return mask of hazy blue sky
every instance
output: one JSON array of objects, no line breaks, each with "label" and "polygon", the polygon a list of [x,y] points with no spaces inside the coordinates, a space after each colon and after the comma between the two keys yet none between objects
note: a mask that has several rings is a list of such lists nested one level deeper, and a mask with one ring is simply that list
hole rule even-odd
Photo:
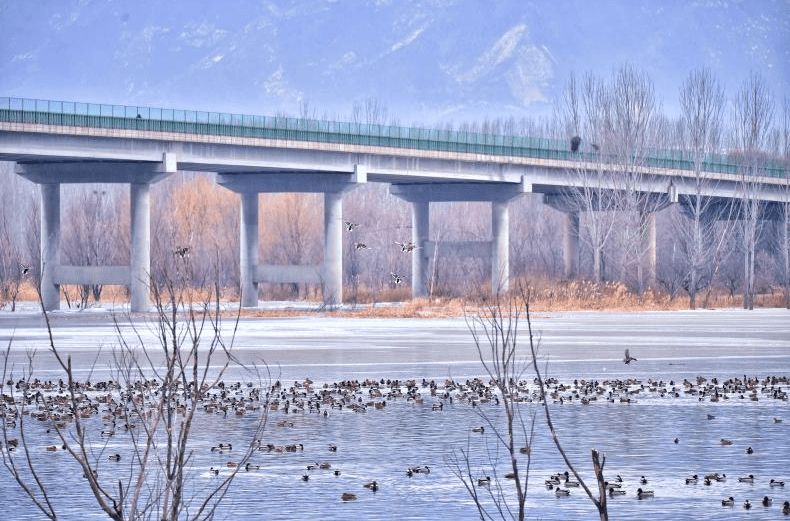
[{"label": "hazy blue sky", "polygon": [[353,102],[374,96],[405,124],[490,117],[547,114],[572,70],[578,74],[591,70],[606,75],[627,61],[649,72],[667,112],[673,113],[681,80],[694,68],[709,66],[732,95],[752,70],[761,72],[769,82],[778,102],[790,92],[790,0],[596,1],[369,0],[330,0],[235,2],[172,0],[0,0],[0,96],[82,101],[261,114],[299,114],[300,104],[306,101],[318,117],[349,115]]}]

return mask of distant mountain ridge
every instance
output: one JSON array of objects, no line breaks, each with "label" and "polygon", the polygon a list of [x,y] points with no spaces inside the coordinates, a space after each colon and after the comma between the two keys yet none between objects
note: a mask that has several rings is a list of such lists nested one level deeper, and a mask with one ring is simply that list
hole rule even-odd
[{"label": "distant mountain ridge", "polygon": [[240,10],[234,3],[85,0],[39,2],[0,0],[0,64],[0,95],[247,113],[298,115],[305,102],[321,117],[349,115],[354,101],[376,98],[404,125],[527,115],[547,115],[571,72],[581,75],[589,69],[606,76],[617,66],[629,61],[649,73],[668,113],[673,112],[681,80],[695,67],[709,66],[732,95],[752,70],[763,73],[779,103],[790,90],[790,0],[673,2],[669,3],[601,1],[538,2],[453,0],[397,1],[268,1]]}]

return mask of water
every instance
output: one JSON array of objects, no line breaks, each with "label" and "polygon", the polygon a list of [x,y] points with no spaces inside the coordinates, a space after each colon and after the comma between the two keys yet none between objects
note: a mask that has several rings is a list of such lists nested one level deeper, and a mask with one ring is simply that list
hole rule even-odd
[{"label": "water", "polygon": [[[478,519],[474,503],[451,467],[450,461],[462,448],[471,454],[470,468],[474,477],[503,476],[509,469],[490,427],[482,434],[470,432],[487,419],[502,427],[501,409],[492,402],[473,407],[455,400],[436,412],[430,405],[441,401],[422,388],[423,405],[402,398],[388,399],[386,407],[362,413],[333,409],[324,414],[271,412],[261,441],[278,445],[303,443],[304,451],[280,453],[255,451],[250,461],[261,469],[239,473],[218,513],[218,519]],[[594,447],[606,454],[605,476],[622,475],[627,495],[608,500],[611,519],[781,519],[781,503],[790,499],[789,402],[761,397],[758,402],[735,395],[715,403],[685,394],[678,398],[643,391],[631,403],[609,402],[601,397],[587,406],[575,401],[553,404],[550,411],[564,449],[590,487],[594,488],[590,451]],[[702,375],[708,379],[790,374],[790,314],[782,310],[751,313],[736,311],[681,313],[556,314],[536,316],[535,327],[542,332],[541,366],[561,381],[637,378],[680,382]],[[410,378],[434,380],[440,385],[450,376],[457,382],[484,375],[465,322],[457,319],[411,321],[304,318],[243,321],[234,348],[245,363],[265,361],[284,385],[310,377],[316,390],[324,383],[350,379]],[[569,497],[558,498],[542,484],[553,473],[566,470],[545,425],[541,407],[523,403],[522,411],[536,416],[527,501],[528,519],[597,519],[596,511],[581,489],[572,489]],[[190,493],[205,491],[230,471],[224,464],[234,459],[254,432],[255,414],[240,417],[200,413],[192,440]],[[64,451],[46,452],[44,447],[57,442],[44,423],[30,421],[25,423],[35,454],[65,519],[83,519],[96,509],[79,471]],[[85,367],[100,343],[105,355],[94,367],[93,380],[106,376],[114,333],[105,319],[64,314],[56,319],[55,342]],[[58,373],[43,349],[45,338],[36,317],[18,318],[14,329],[2,315],[0,335],[16,337],[9,358],[19,372],[26,348],[39,347],[37,376],[57,378]],[[94,436],[100,475],[110,485],[124,475],[130,450],[121,434],[107,440]],[[0,518],[5,519],[38,519],[42,517],[5,473],[0,475]],[[685,485],[686,475],[724,472],[727,481]],[[406,475],[407,467],[428,464],[431,474]],[[236,369],[225,380],[251,381],[252,374]],[[639,501],[635,497],[637,487],[654,490],[655,498]],[[235,451],[212,454],[210,446],[232,442]],[[639,360],[626,367],[621,361],[624,346]],[[329,462],[333,470],[305,470],[312,462]],[[375,479],[380,487],[374,494],[361,485]],[[340,502],[342,492],[355,492],[357,501]],[[789,482],[785,488],[768,487],[771,478]],[[106,462],[106,454],[122,453],[121,463]],[[738,483],[738,476],[754,474],[754,484]],[[758,501],[765,495],[773,497],[773,506],[764,508]],[[734,496],[736,507],[722,507],[721,499]],[[755,505],[749,512],[740,506],[748,498]],[[477,488],[486,505],[492,505],[483,488]],[[208,471],[212,466],[222,468],[217,478]],[[96,433],[101,429],[100,417],[93,417]],[[293,421],[293,426],[278,427],[279,420]],[[720,438],[733,439],[733,445],[721,445]]]}]

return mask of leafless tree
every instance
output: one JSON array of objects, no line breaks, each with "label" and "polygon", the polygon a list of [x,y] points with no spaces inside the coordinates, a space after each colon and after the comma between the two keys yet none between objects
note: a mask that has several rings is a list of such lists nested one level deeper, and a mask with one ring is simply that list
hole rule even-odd
[{"label": "leafless tree", "polygon": [[744,309],[754,309],[755,277],[755,262],[758,242],[761,231],[761,216],[763,204],[759,197],[760,177],[764,174],[763,169],[767,140],[774,114],[774,103],[772,95],[763,77],[757,73],[752,73],[737,93],[733,106],[733,141],[737,149],[736,157],[740,167],[740,219],[743,232],[744,270]]},{"label": "leafless tree", "polygon": [[[505,427],[478,408],[478,413],[484,422],[484,428],[494,436],[496,448],[488,450],[488,464],[494,476],[485,476],[475,473],[471,445],[452,454],[449,463],[454,473],[463,483],[475,503],[480,519],[524,519],[532,451],[532,441],[536,425],[536,412],[523,400],[525,391],[521,387],[528,373],[534,373],[539,386],[539,398],[543,406],[545,418],[557,450],[596,508],[602,521],[608,520],[604,474],[605,457],[596,449],[592,449],[592,460],[599,491],[597,498],[590,490],[565,452],[551,418],[544,378],[538,366],[538,343],[533,333],[530,312],[530,290],[519,285],[518,290],[508,295],[497,294],[477,316],[466,321],[474,340],[481,363],[496,389],[505,418]],[[519,321],[522,316],[526,320],[529,350],[525,357],[519,350]],[[507,481],[497,471],[497,451],[503,447],[509,460],[505,462]],[[507,496],[508,482],[512,481],[517,505],[511,509]],[[476,486],[480,478],[485,479],[487,492],[481,494]],[[519,463],[519,454],[525,455],[526,463]]]},{"label": "leafless tree", "polygon": [[[230,365],[237,363],[232,353],[232,339],[227,343],[221,332],[218,284],[214,289],[213,302],[186,306],[186,315],[179,315],[179,298],[191,294],[170,283],[164,286],[153,285],[157,316],[153,329],[159,340],[159,349],[146,347],[142,332],[132,323],[135,339],[127,338],[116,320],[119,347],[113,352],[113,380],[105,389],[103,406],[111,408],[114,420],[107,434],[90,418],[100,403],[90,393],[89,383],[77,381],[71,357],[60,350],[54,340],[48,314],[42,310],[49,332],[49,350],[56,360],[65,380],[60,390],[66,393],[63,410],[57,410],[54,401],[46,400],[33,384],[35,353],[28,353],[28,363],[19,382],[5,396],[5,381],[14,379],[13,368],[9,366],[10,343],[3,356],[3,376],[4,404],[9,404],[3,412],[4,420],[12,415],[18,423],[18,451],[2,451],[3,462],[7,471],[47,519],[59,520],[58,506],[52,499],[51,489],[59,484],[45,478],[26,430],[29,409],[34,409],[40,420],[50,422],[63,448],[81,469],[99,509],[111,519],[155,519],[176,521],[182,519],[212,519],[238,471],[250,457],[265,425],[267,407],[263,404],[248,446],[236,448],[239,466],[207,488],[196,485],[194,470],[190,470],[194,456],[192,437],[196,416],[203,409],[205,394],[218,386]],[[118,474],[106,471],[108,433],[125,438],[131,453],[125,473],[116,481]],[[7,421],[3,421],[3,445],[9,447],[11,429]],[[38,404],[46,405],[39,413]]]},{"label": "leafless tree", "polygon": [[689,309],[697,309],[697,293],[711,283],[718,268],[715,262],[719,249],[725,244],[720,235],[717,239],[717,222],[730,223],[732,205],[723,200],[716,199],[710,195],[718,183],[709,174],[704,173],[704,163],[715,152],[719,150],[721,140],[723,112],[725,101],[724,92],[718,81],[708,69],[699,69],[689,74],[680,90],[680,101],[684,149],[690,153],[693,164],[693,184],[691,193],[679,193],[679,201],[690,221],[691,227],[683,226],[675,228],[681,237],[686,266],[683,282],[683,286],[689,294]]},{"label": "leafless tree", "polygon": [[782,285],[784,289],[785,303],[786,307],[790,310],[790,193],[790,99],[786,95],[783,101],[780,134],[780,155],[783,159],[782,164],[784,171],[784,182],[783,189],[784,201],[780,203],[780,214],[779,221],[780,231],[778,240],[781,262]]}]

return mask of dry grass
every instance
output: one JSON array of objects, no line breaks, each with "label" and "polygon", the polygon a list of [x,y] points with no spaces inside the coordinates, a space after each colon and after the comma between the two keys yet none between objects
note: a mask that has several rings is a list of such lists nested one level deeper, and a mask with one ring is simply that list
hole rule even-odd
[{"label": "dry grass", "polygon": [[[320,313],[326,316],[335,316],[369,318],[426,318],[459,317],[477,310],[491,302],[491,294],[482,293],[473,298],[434,297],[410,299],[410,288],[401,286],[373,292],[364,288],[356,288],[354,304],[345,303],[343,310],[323,305],[319,296],[299,302],[308,304],[307,309],[244,309],[241,316],[254,318],[307,316]],[[608,282],[597,284],[587,281],[558,282],[547,280],[513,281],[512,286],[517,288],[520,283],[531,290],[531,309],[537,312],[577,311],[663,311],[688,309],[688,296],[682,294],[672,299],[666,293],[649,289],[640,295],[630,291],[625,285],[617,282]],[[723,291],[714,291],[698,296],[699,309],[734,308],[742,307],[743,295],[731,295]],[[759,294],[755,298],[755,306],[762,308],[776,308],[784,306],[784,296],[781,290]],[[126,288],[118,286],[106,286],[102,293],[102,302],[129,302]],[[205,302],[212,298],[209,290],[192,290],[184,294],[184,301]],[[34,287],[26,283],[20,290],[18,301],[35,302],[39,299]],[[230,303],[238,301],[236,292],[225,288],[221,297],[223,301]],[[68,286],[62,290],[69,292],[69,297],[73,303],[78,300],[78,287]],[[227,316],[233,316],[237,312],[227,311]],[[347,287],[346,296],[351,293]]]}]

